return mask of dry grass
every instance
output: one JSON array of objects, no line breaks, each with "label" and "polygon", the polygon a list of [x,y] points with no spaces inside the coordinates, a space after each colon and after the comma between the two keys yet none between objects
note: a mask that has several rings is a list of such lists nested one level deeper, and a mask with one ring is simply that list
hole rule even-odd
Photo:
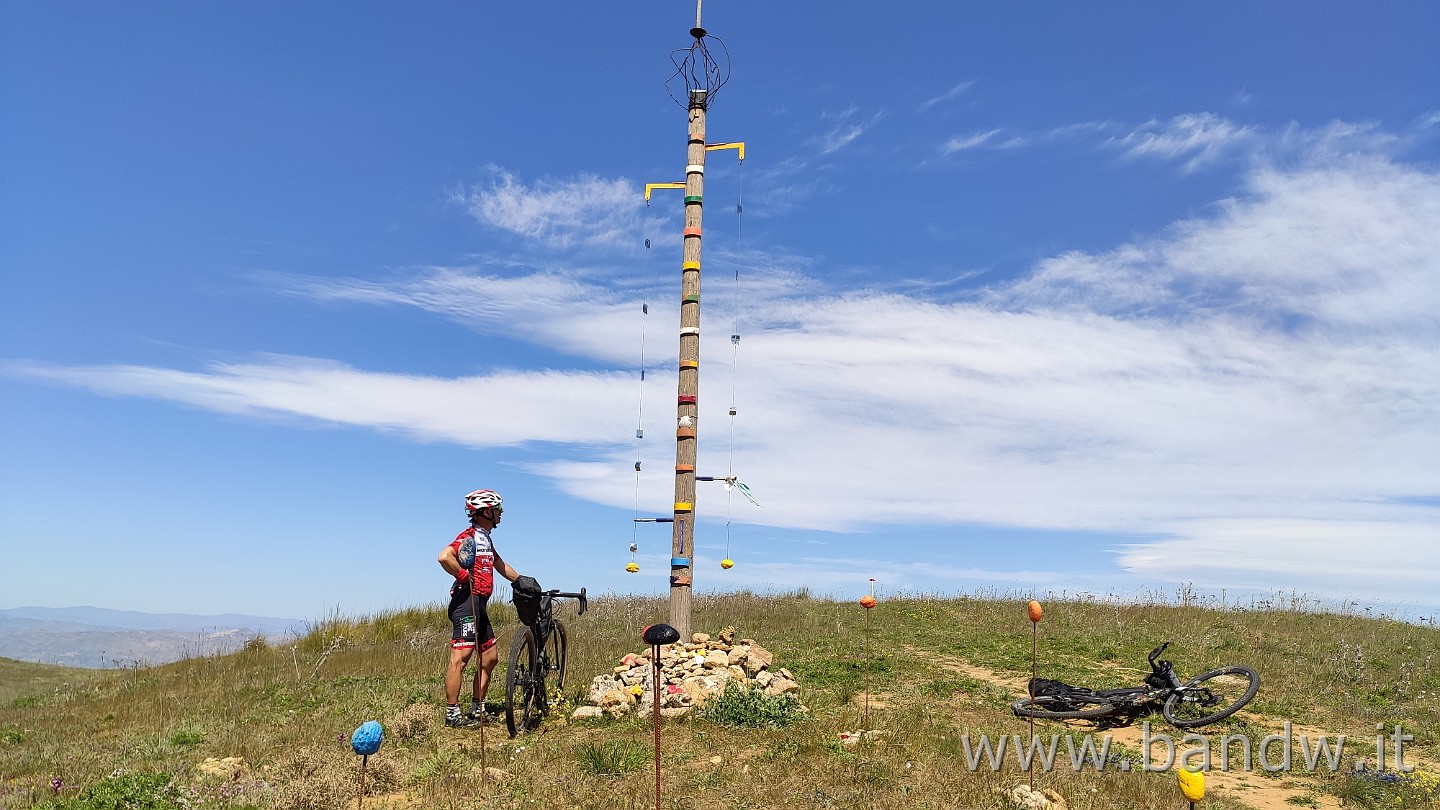
[{"label": "dry grass", "polygon": [[[481,780],[479,734],[443,728],[439,685],[449,627],[439,606],[398,611],[362,620],[333,617],[292,645],[273,647],[256,641],[234,655],[192,659],[160,667],[94,674],[61,692],[49,681],[0,708],[0,807],[29,807],[100,783],[113,773],[168,773],[216,807],[328,808],[354,805],[360,760],[349,751],[349,734],[365,719],[383,720],[387,742],[367,766],[367,807],[462,807],[484,794],[490,807],[650,807],[655,794],[651,766],[634,769],[634,750],[653,753],[649,722],[636,719],[568,724],[556,717],[540,732],[512,742],[497,725],[486,729],[485,764],[503,771],[495,782]],[[838,734],[861,728],[866,671],[863,610],[857,605],[810,598],[807,594],[763,595],[742,593],[696,597],[693,627],[712,632],[730,624],[767,647],[800,678],[810,718],[784,729],[735,729],[698,720],[666,722],[661,750],[668,807],[934,808],[1007,806],[998,790],[1027,779],[1011,761],[1003,773],[972,772],[964,766],[961,735],[1026,733],[1005,707],[1014,690],[953,671],[944,661],[959,660],[1007,678],[1029,675],[1031,637],[1021,598],[915,597],[887,599],[874,611],[870,661],[871,727],[887,733],[882,742],[845,749]],[[1412,751],[1435,762],[1440,717],[1440,629],[1363,615],[1320,614],[1303,605],[1221,606],[1190,604],[1183,594],[1143,605],[1084,598],[1048,599],[1039,642],[1041,674],[1095,687],[1137,683],[1149,647],[1171,639],[1169,656],[1184,675],[1225,663],[1250,663],[1264,678],[1255,713],[1373,741],[1375,725],[1401,723],[1416,739]],[[569,697],[578,698],[592,675],[607,672],[624,653],[640,649],[640,630],[669,612],[662,598],[610,596],[595,599],[584,617],[560,610],[570,630]],[[1068,767],[1036,778],[1037,786],[1057,788],[1077,808],[1179,807],[1172,776],[1140,772],[1072,772]],[[242,757],[251,769],[224,792],[196,777],[195,764],[218,757]],[[491,618],[501,630],[502,661],[514,623],[514,611],[497,605]],[[1210,808],[1243,808],[1238,797],[1216,794],[1205,803]],[[1304,790],[1342,792],[1343,779],[1306,783]]]}]

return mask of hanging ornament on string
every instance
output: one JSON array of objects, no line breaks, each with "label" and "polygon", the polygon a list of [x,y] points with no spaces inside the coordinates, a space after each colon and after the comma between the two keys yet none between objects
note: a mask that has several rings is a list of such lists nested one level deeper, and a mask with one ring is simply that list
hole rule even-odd
[{"label": "hanging ornament on string", "polygon": [[639,572],[639,566],[635,559],[635,555],[638,549],[636,528],[639,522],[639,495],[642,464],[639,460],[633,464],[636,476],[634,520],[632,522],[632,541],[630,545],[631,559],[625,567],[626,572],[635,573]]},{"label": "hanging ornament on string", "polygon": [[722,482],[726,491],[726,542],[725,557],[721,562],[721,569],[730,570],[736,564],[730,555],[731,535],[730,501],[732,491],[739,491],[749,502],[757,507],[761,506],[755,498],[747,485],[738,479],[734,474],[722,477],[712,476],[696,476],[696,482]]},{"label": "hanging ornament on string", "polygon": [[640,389],[638,398],[637,419],[637,425],[634,436],[638,439],[644,439],[643,420],[643,406],[644,384],[646,377],[645,352],[645,342],[646,324],[648,313],[648,303],[642,303],[642,323],[640,341],[639,373]]},{"label": "hanging ornament on string", "polygon": [[735,476],[729,476],[724,479],[724,484],[727,492],[732,489],[738,490],[751,504],[760,507],[760,505],[751,492],[749,487]]},{"label": "hanging ornament on string", "polygon": [[[736,489],[755,506],[759,506],[748,487],[738,479],[734,472],[735,445],[734,436],[737,411],[737,398],[739,359],[741,294],[740,281],[740,264],[736,262],[734,274],[735,283],[733,309],[733,327],[731,336],[732,352],[730,401],[728,409],[729,425],[728,429],[729,465],[724,482],[726,493],[726,556],[721,563],[722,570],[729,570],[735,565],[730,556],[732,522],[731,515],[731,492]],[[739,151],[740,163],[740,175],[739,196],[736,207],[737,221],[737,249],[742,244],[743,223],[744,149],[742,144]]]}]

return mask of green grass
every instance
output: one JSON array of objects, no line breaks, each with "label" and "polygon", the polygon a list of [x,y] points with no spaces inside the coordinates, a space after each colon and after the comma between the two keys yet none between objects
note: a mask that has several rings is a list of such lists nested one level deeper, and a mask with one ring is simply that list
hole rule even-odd
[{"label": "green grass", "polygon": [[142,773],[107,777],[96,784],[86,788],[74,797],[56,796],[41,806],[55,810],[183,810],[187,791],[177,786],[169,774]]},{"label": "green grass", "polygon": [[[368,763],[365,807],[472,807],[481,792],[492,807],[624,807],[653,801],[652,732],[647,717],[570,723],[552,717],[541,732],[512,741],[494,724],[486,732],[485,760],[508,775],[498,783],[480,779],[480,735],[442,727],[440,677],[447,654],[448,622],[438,604],[363,618],[330,617],[292,645],[251,644],[234,654],[117,671],[83,671],[0,662],[0,807],[100,807],[106,793],[147,790],[165,802],[171,788],[211,808],[320,809],[355,805],[360,761],[349,749],[349,735],[361,722],[378,718],[386,727],[385,745]],[[974,673],[988,669],[1001,679],[1020,683],[1031,674],[1031,632],[1022,597],[894,597],[871,611],[870,659],[866,667],[865,612],[856,604],[815,598],[807,593],[765,594],[696,595],[692,628],[713,633],[729,625],[766,646],[799,680],[808,714],[768,723],[776,708],[741,693],[730,713],[665,721],[661,749],[667,806],[932,808],[1003,808],[998,791],[1027,779],[1010,760],[1002,773],[971,772],[962,765],[962,735],[1026,733],[1005,706],[1015,690]],[[1440,754],[1440,630],[1363,615],[1320,614],[1301,603],[1217,607],[1187,601],[1182,594],[1137,604],[1090,598],[1048,599],[1037,642],[1039,675],[1097,688],[1138,683],[1150,647],[1171,640],[1168,656],[1183,676],[1227,663],[1249,663],[1263,675],[1253,714],[1229,727],[1261,734],[1264,721],[1284,719],[1373,744],[1376,723],[1401,724],[1416,738],[1406,752],[1435,763]],[[608,595],[593,600],[585,617],[561,610],[571,635],[567,702],[581,703],[592,676],[610,671],[623,654],[642,649],[640,630],[669,614],[665,599]],[[1037,776],[1037,787],[1054,787],[1077,809],[1179,806],[1173,778],[1163,773],[1066,770]],[[1299,781],[1297,807],[1310,796],[1345,797],[1355,806],[1440,807],[1420,781],[1398,785],[1340,775]],[[846,748],[837,734],[861,728],[867,668],[871,700],[869,726],[885,733],[881,741]],[[504,662],[516,623],[508,605],[491,608]],[[201,776],[196,764],[225,756],[243,758],[244,766],[221,778]],[[1243,808],[1244,793],[1212,792],[1206,808]],[[504,676],[503,663],[490,696],[495,702]]]},{"label": "green grass", "polygon": [[97,671],[26,662],[0,657],[0,706],[12,705],[17,708],[33,707],[60,699],[72,689],[81,688],[104,674]]},{"label": "green grass", "polygon": [[735,728],[762,728],[781,729],[794,725],[805,718],[805,709],[797,697],[791,694],[779,695],[769,695],[759,688],[747,688],[731,681],[719,696],[713,699],[697,712],[697,718],[703,720]]},{"label": "green grass", "polygon": [[653,748],[640,741],[632,739],[618,739],[620,740],[583,741],[575,747],[576,758],[583,772],[595,776],[620,776],[643,769],[651,764],[653,756]]}]

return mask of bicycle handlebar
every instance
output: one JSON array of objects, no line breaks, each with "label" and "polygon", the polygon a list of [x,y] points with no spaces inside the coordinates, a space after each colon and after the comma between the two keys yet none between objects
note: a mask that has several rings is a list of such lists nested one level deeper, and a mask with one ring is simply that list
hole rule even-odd
[{"label": "bicycle handlebar", "polygon": [[542,592],[542,596],[552,598],[569,598],[578,600],[579,606],[578,615],[583,615],[586,611],[588,607],[588,602],[586,592],[586,588],[582,587],[578,593],[570,592],[563,592],[557,589],[546,590]]}]

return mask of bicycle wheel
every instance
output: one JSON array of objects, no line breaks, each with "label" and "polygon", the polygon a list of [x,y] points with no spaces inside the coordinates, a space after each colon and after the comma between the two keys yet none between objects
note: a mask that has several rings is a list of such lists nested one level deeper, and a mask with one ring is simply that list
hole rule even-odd
[{"label": "bicycle wheel", "polygon": [[505,714],[507,730],[512,738],[522,731],[528,731],[539,723],[540,709],[536,686],[536,676],[538,665],[538,652],[532,632],[527,628],[521,628],[516,634],[511,646],[505,685]]},{"label": "bicycle wheel", "polygon": [[568,641],[565,625],[561,621],[556,620],[547,643],[547,649],[550,672],[556,673],[556,690],[563,692],[566,672]]},{"label": "bicycle wheel", "polygon": [[1200,675],[1181,686],[1167,698],[1162,707],[1162,714],[1168,722],[1179,728],[1191,728],[1210,724],[1231,716],[1256,696],[1260,683],[1259,675],[1254,669],[1244,666],[1226,666]]},{"label": "bicycle wheel", "polygon": [[1050,696],[1037,696],[1033,698],[1028,697],[1015,701],[1011,704],[1013,713],[1020,717],[1032,717],[1042,719],[1082,719],[1103,717],[1116,712],[1116,706],[1099,698],[1067,698],[1063,700]]}]

